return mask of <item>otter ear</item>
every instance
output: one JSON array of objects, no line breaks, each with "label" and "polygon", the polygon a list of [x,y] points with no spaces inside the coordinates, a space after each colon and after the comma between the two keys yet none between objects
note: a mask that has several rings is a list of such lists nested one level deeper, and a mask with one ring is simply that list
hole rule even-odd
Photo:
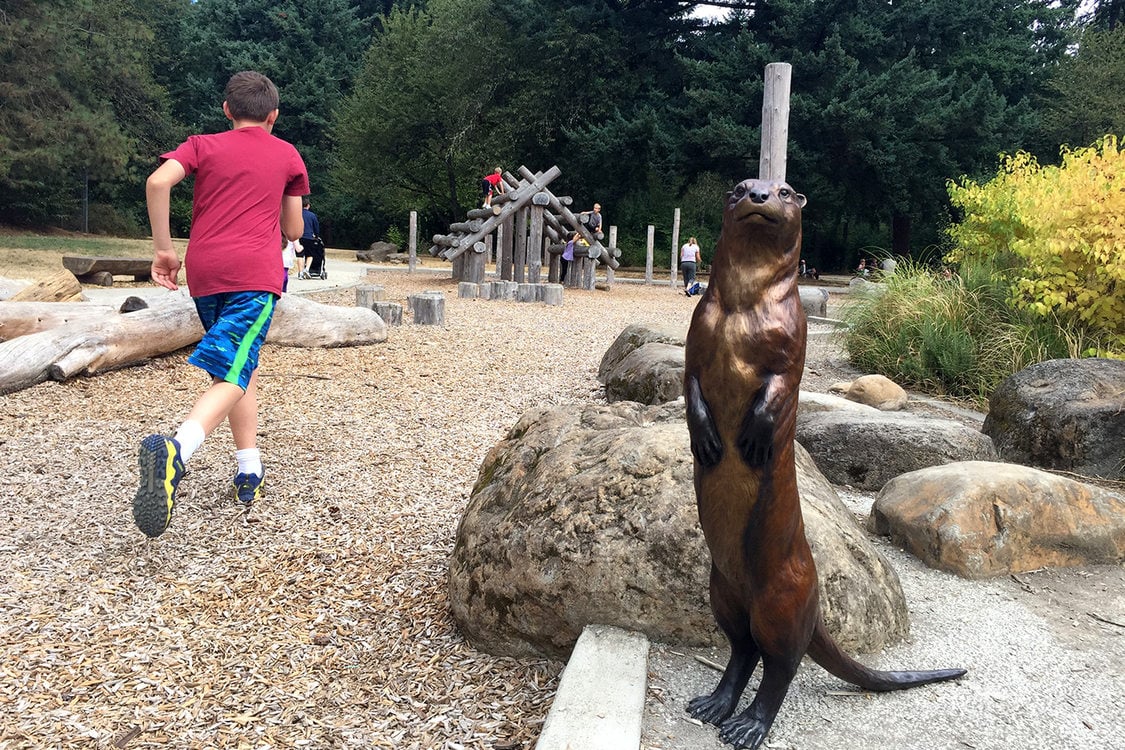
[{"label": "otter ear", "polygon": [[803,208],[807,204],[807,199],[805,195],[798,193],[794,195],[794,199],[798,206]]}]

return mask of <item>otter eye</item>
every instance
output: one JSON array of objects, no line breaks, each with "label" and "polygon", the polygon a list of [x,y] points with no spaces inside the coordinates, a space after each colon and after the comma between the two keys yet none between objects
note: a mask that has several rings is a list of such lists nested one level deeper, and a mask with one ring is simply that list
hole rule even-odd
[{"label": "otter eye", "polygon": [[779,195],[783,198],[787,198],[791,196],[791,191],[786,188],[781,188],[779,191]]},{"label": "otter eye", "polygon": [[743,184],[739,184],[734,191],[734,198],[737,200],[743,198],[746,194],[746,188]]}]

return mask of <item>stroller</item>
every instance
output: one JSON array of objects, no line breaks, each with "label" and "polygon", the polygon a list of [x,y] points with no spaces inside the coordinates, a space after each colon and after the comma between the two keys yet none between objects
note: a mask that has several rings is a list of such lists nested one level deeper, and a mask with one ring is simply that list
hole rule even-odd
[{"label": "stroller", "polygon": [[319,236],[315,235],[311,238],[302,238],[301,242],[307,262],[304,274],[304,278],[314,278],[327,279],[327,272],[325,266],[325,245]]}]

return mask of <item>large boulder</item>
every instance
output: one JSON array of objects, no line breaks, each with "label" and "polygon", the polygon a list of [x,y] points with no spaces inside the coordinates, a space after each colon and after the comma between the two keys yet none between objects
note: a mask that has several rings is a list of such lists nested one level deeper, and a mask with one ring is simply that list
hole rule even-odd
[{"label": "large boulder", "polygon": [[1114,563],[1125,561],[1125,495],[1027,467],[993,462],[966,462],[925,469],[900,476],[887,483],[874,502],[868,525],[876,533],[887,535],[930,566],[972,579],[1051,567]]},{"label": "large boulder", "polygon": [[1091,358],[1052,360],[1032,365],[1006,379],[992,395],[983,429],[993,440],[1000,456],[1006,460],[1037,467],[1066,470],[1090,476],[1125,479],[1125,361]]},{"label": "large boulder", "polygon": [[[451,612],[467,639],[476,647],[497,655],[565,657],[586,624],[597,623],[640,631],[657,640],[693,644],[722,642],[707,601],[710,555],[698,523],[692,480],[693,467],[682,402],[647,407],[631,401],[605,405],[568,405],[526,412],[506,438],[489,452],[460,525],[450,565]],[[798,445],[798,479],[807,531],[820,575],[822,607],[829,627],[846,649],[870,652],[901,639],[908,631],[907,611],[898,578]]]},{"label": "large boulder", "polygon": [[801,390],[799,394],[798,409],[798,417],[820,412],[843,412],[865,414],[877,414],[878,410],[873,407],[831,394],[827,394]]},{"label": "large boulder", "polygon": [[604,383],[610,371],[633,351],[649,343],[659,343],[682,346],[685,344],[687,330],[681,327],[657,327],[638,324],[633,324],[626,327],[617,337],[604,354],[599,366],[598,380]]},{"label": "large boulder", "polygon": [[833,411],[800,414],[797,424],[797,438],[809,451],[818,467],[832,483],[877,491],[889,480],[901,474],[927,467],[968,460],[995,460],[996,454],[990,439],[977,430],[952,420],[919,416],[915,414],[878,412],[870,413]]},{"label": "large boulder", "polygon": [[674,401],[682,395],[685,366],[685,348],[679,345],[651,342],[631,351],[605,375],[605,398],[610,402],[630,400],[646,404],[656,404]]}]

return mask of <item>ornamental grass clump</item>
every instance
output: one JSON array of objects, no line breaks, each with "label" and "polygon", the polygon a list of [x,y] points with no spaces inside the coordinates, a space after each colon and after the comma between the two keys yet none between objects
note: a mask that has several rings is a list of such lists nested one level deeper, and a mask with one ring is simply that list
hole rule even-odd
[{"label": "ornamental grass clump", "polygon": [[1028,365],[1044,359],[1070,356],[1072,341],[1052,331],[1052,327],[1013,307],[1007,302],[1007,285],[989,267],[968,263],[949,280],[922,264],[905,260],[888,279],[881,294],[860,297],[845,308],[844,314],[850,325],[846,339],[851,361],[861,370],[883,374],[910,388],[983,403],[1004,378]]}]

